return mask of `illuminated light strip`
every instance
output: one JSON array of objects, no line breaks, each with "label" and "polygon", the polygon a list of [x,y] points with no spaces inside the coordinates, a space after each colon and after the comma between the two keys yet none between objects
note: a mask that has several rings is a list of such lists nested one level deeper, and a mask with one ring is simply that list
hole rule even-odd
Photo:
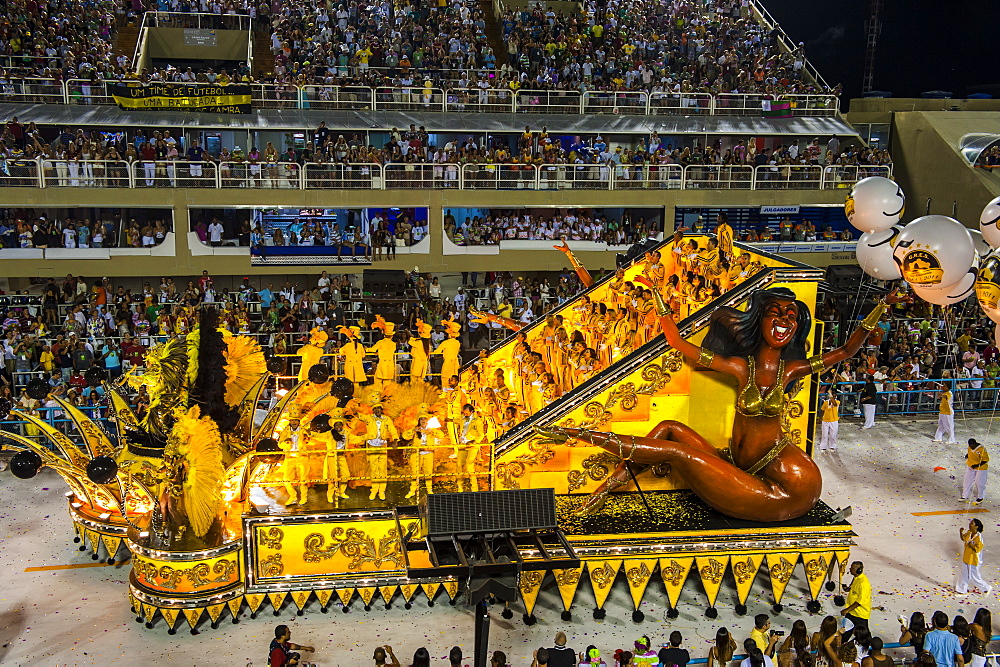
[{"label": "illuminated light strip", "polygon": [[944,511],[918,512],[910,513],[914,516],[929,516],[948,515],[961,514],[982,513],[989,512],[989,509],[979,508],[975,508],[973,509],[968,509]]},{"label": "illuminated light strip", "polygon": [[121,565],[129,561],[117,561],[113,563],[102,562],[94,563],[88,563],[61,565],[31,567],[25,568],[24,572],[50,571],[85,568],[102,567],[109,567]]}]

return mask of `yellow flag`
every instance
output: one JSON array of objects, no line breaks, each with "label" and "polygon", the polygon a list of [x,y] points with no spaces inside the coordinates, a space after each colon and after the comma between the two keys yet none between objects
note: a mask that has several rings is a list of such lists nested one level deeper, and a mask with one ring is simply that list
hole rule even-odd
[{"label": "yellow flag", "polygon": [[661,577],[664,582],[670,607],[675,608],[678,602],[680,593],[683,587],[685,581],[694,561],[694,557],[671,557],[669,558],[661,558],[659,563]]},{"label": "yellow flag", "polygon": [[731,567],[735,581],[739,604],[745,604],[764,558],[764,554],[743,554],[731,556]]},{"label": "yellow flag", "polygon": [[638,609],[647,586],[652,574],[656,567],[658,559],[646,559],[628,560],[624,561],[623,566],[633,602],[634,608]]},{"label": "yellow flag", "polygon": [[583,566],[577,568],[561,570],[553,570],[553,574],[555,578],[564,609],[568,611],[571,606],[581,579]]},{"label": "yellow flag", "polygon": [[521,572],[519,576],[518,587],[524,603],[526,614],[531,615],[545,575],[545,571],[541,570],[529,570]]},{"label": "yellow flag", "polygon": [[767,563],[771,581],[773,597],[776,604],[780,602],[786,587],[790,580],[799,556],[798,552],[790,553],[771,553],[767,554]]},{"label": "yellow flag", "polygon": [[811,596],[814,601],[818,596],[830,570],[831,563],[833,558],[832,552],[823,552],[819,553],[804,553],[802,557]]},{"label": "yellow flag", "polygon": [[695,558],[698,574],[707,595],[709,606],[714,607],[727,567],[729,559],[729,555],[724,555],[714,556],[699,556]]},{"label": "yellow flag", "polygon": [[594,561],[588,561],[587,566],[595,597],[597,608],[603,608],[611,589],[619,569],[624,561],[620,560]]}]

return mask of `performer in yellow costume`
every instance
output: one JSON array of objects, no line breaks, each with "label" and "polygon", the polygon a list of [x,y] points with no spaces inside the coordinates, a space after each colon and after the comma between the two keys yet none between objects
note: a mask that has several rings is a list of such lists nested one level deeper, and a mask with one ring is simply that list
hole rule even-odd
[{"label": "performer in yellow costume", "polygon": [[345,499],[349,498],[341,480],[349,475],[344,453],[347,444],[343,421],[337,420],[331,427],[329,415],[322,414],[314,418],[311,425],[315,440],[320,444],[325,451],[325,456],[323,464],[323,476],[327,481],[327,501],[333,503],[335,498]]},{"label": "performer in yellow costume", "polygon": [[382,331],[383,337],[374,345],[368,349],[369,353],[378,355],[378,363],[375,371],[374,378],[381,385],[396,380],[396,353],[397,347],[393,339],[395,332],[395,323],[385,321],[381,316],[377,316],[372,328]]},{"label": "performer in yellow costume", "polygon": [[391,419],[383,413],[382,404],[375,404],[372,408],[372,415],[365,419],[367,425],[366,442],[372,485],[369,500],[374,500],[377,496],[379,500],[386,500],[385,493],[387,483],[387,448],[390,443],[398,439],[398,432]]},{"label": "performer in yellow costume", "polygon": [[[484,422],[475,412],[474,407],[470,404],[465,404],[462,409],[460,421],[456,428],[459,441],[457,468],[462,490],[478,490],[478,483],[476,473],[476,464],[481,446],[485,441],[486,431]],[[468,487],[466,483],[468,479]]]},{"label": "performer in yellow costume", "polygon": [[294,411],[289,417],[286,425],[280,432],[278,439],[279,446],[285,453],[284,462],[282,467],[285,482],[284,486],[289,496],[286,506],[298,504],[304,504],[307,498],[307,487],[304,481],[307,477],[308,463],[308,458],[304,453],[304,444],[300,431],[300,415]]},{"label": "performer in yellow costume", "polygon": [[300,348],[297,353],[301,361],[298,377],[298,382],[305,382],[308,378],[309,369],[316,364],[320,363],[324,351],[324,347],[328,339],[326,332],[322,329],[318,328],[313,328],[310,333],[309,342]]},{"label": "performer in yellow costume", "polygon": [[728,215],[724,212],[718,214],[717,219],[716,235],[718,248],[724,258],[730,260],[733,254],[733,242],[734,234],[733,229],[728,222]]},{"label": "performer in yellow costume", "polygon": [[359,342],[360,332],[360,326],[342,327],[338,330],[350,340],[340,347],[339,352],[343,359],[344,367],[344,376],[356,384],[367,382],[367,376],[364,370],[363,361],[366,352],[365,347]]},{"label": "performer in yellow costume", "polygon": [[[450,427],[448,432],[453,446],[457,448],[459,441],[457,430],[457,425],[461,418],[462,407],[469,401],[463,389],[461,388],[458,375],[453,375],[447,379],[447,385],[442,389],[440,397],[446,406],[447,421]],[[449,458],[457,458],[457,449],[456,450]]]},{"label": "performer in yellow costume", "polygon": [[432,494],[432,480],[434,465],[434,445],[438,439],[435,435],[436,430],[429,427],[429,418],[426,414],[418,417],[418,424],[413,428],[403,433],[403,438],[408,441],[412,448],[410,452],[410,459],[412,479],[409,491],[405,497],[410,499],[416,495],[422,479],[427,494]]},{"label": "performer in yellow costume", "polygon": [[409,338],[408,342],[410,347],[411,362],[410,369],[410,382],[416,382],[423,381],[428,372],[428,362],[430,351],[430,337],[432,330],[431,326],[418,319],[416,323],[417,336]]},{"label": "performer in yellow costume", "polygon": [[458,375],[460,368],[460,363],[461,343],[459,339],[461,332],[461,325],[451,320],[444,320],[440,323],[445,327],[448,338],[440,343],[432,354],[442,354],[443,360],[441,374],[442,382],[454,375]]}]

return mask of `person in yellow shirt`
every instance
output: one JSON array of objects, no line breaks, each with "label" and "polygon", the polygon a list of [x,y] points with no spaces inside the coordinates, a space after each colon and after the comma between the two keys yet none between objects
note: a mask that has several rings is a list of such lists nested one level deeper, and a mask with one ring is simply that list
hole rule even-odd
[{"label": "person in yellow shirt", "polygon": [[432,481],[434,465],[434,446],[438,440],[433,429],[429,428],[429,415],[419,416],[417,426],[403,433],[403,437],[411,445],[410,459],[412,479],[409,491],[405,497],[412,498],[417,494],[421,479],[424,483],[426,494],[432,494]]},{"label": "person in yellow shirt", "polygon": [[975,438],[969,438],[968,443],[968,450],[965,458],[967,467],[965,475],[961,500],[967,500],[974,486],[977,492],[975,501],[980,504],[985,496],[989,455],[984,445],[980,444]]},{"label": "person in yellow shirt", "polygon": [[372,485],[369,500],[374,500],[377,496],[378,500],[386,500],[385,493],[387,483],[387,449],[389,444],[398,439],[398,432],[391,419],[384,414],[381,404],[375,404],[372,408],[372,415],[365,420],[367,424],[366,443]]},{"label": "person in yellow shirt", "polygon": [[47,374],[51,374],[54,370],[54,356],[49,345],[44,345],[39,356],[39,365]]},{"label": "person in yellow shirt", "polygon": [[409,338],[408,342],[410,350],[411,361],[410,366],[410,382],[423,382],[428,371],[428,362],[430,351],[430,337],[432,330],[431,326],[418,319],[416,323],[417,336]]},{"label": "person in yellow shirt", "polygon": [[822,405],[822,417],[821,430],[820,451],[837,451],[837,439],[839,428],[839,409],[840,403],[832,386],[825,395]]},{"label": "person in yellow shirt", "polygon": [[439,344],[432,354],[441,354],[443,358],[441,373],[441,378],[443,380],[459,373],[460,369],[460,362],[461,344],[459,337],[461,334],[461,325],[455,321],[449,320],[444,320],[440,323],[446,328],[448,338]]},{"label": "person in yellow shirt", "polygon": [[366,353],[364,345],[359,341],[360,333],[360,326],[342,327],[338,331],[348,337],[348,341],[340,347],[339,352],[344,364],[344,376],[356,384],[367,382],[367,376],[364,370],[363,360]]},{"label": "person in yellow shirt", "polygon": [[369,353],[377,355],[378,361],[375,371],[374,378],[378,387],[396,379],[396,353],[397,347],[393,337],[395,333],[395,323],[385,321],[381,316],[377,316],[376,321],[371,327],[382,331],[383,337],[374,345],[368,349]]},{"label": "person in yellow shirt", "polygon": [[953,401],[953,395],[946,385],[939,383],[942,388],[939,407],[939,419],[937,428],[933,442],[941,443],[947,435],[947,444],[956,444],[954,426]]},{"label": "person in yellow shirt", "polygon": [[[850,567],[850,572],[854,578],[848,588],[848,595],[845,607],[840,614],[850,620],[854,626],[869,629],[869,622],[871,611],[871,585],[867,577],[864,573],[864,567],[862,561],[854,561]],[[843,640],[847,641],[851,632],[849,631],[843,635]]]},{"label": "person in yellow shirt", "polygon": [[458,439],[458,454],[457,469],[462,490],[478,491],[478,482],[476,472],[476,464],[481,446],[485,441],[486,430],[482,418],[476,415],[474,407],[467,403],[462,408],[461,419],[456,428]]},{"label": "person in yellow shirt", "polygon": [[979,519],[970,519],[968,530],[960,530],[960,536],[964,546],[959,578],[956,588],[956,595],[963,596],[968,594],[970,582],[988,596],[992,591],[992,586],[982,578],[980,571],[983,543],[981,535],[984,526]]},{"label": "person in yellow shirt", "polygon": [[771,631],[771,624],[768,614],[756,614],[754,619],[755,625],[750,634],[750,638],[766,657],[773,657],[776,645],[779,640],[779,636],[774,632]]}]

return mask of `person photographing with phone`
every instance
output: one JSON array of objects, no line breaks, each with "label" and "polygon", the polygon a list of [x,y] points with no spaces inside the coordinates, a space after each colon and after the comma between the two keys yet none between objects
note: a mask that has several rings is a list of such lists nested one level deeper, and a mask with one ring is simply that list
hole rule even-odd
[{"label": "person photographing with phone", "polygon": [[754,617],[755,626],[750,634],[750,638],[761,652],[767,657],[773,658],[776,645],[785,632],[772,630],[769,616],[766,614],[759,614]]}]

